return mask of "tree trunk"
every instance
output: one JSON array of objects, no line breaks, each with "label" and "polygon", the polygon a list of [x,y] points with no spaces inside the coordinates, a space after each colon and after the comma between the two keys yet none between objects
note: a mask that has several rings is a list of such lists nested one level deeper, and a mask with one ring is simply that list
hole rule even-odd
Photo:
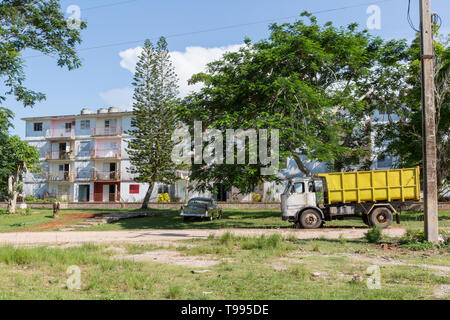
[{"label": "tree trunk", "polygon": [[15,213],[16,211],[16,205],[17,201],[18,193],[16,190],[15,184],[15,180],[13,175],[9,175],[11,176],[8,176],[8,197],[7,212],[11,213]]},{"label": "tree trunk", "polygon": [[305,175],[310,176],[311,174],[311,173],[306,167],[301,160],[299,155],[295,152],[291,152],[294,159],[298,167]]},{"label": "tree trunk", "polygon": [[151,195],[153,190],[153,183],[150,183],[147,191],[143,201],[142,208],[142,209],[146,209],[148,208],[148,204],[150,200]]}]

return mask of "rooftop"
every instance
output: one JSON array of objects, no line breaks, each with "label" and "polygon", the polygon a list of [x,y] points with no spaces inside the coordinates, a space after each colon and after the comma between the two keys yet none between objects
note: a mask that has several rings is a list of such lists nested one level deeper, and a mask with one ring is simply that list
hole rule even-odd
[{"label": "rooftop", "polygon": [[80,114],[70,115],[61,115],[49,116],[27,117],[21,118],[21,120],[28,121],[39,121],[48,120],[63,119],[84,118],[103,117],[107,116],[112,117],[118,117],[132,114],[132,111],[122,111],[114,107],[108,108],[100,108],[95,112],[85,108],[81,110]]}]

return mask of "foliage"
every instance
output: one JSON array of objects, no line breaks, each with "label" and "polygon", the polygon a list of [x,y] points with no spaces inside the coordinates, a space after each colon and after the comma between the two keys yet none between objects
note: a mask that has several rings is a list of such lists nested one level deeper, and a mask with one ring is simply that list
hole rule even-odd
[{"label": "foliage", "polygon": [[81,62],[76,53],[75,48],[81,41],[80,30],[85,28],[86,24],[82,22],[79,30],[68,28],[59,0],[2,0],[0,4],[0,78],[6,88],[6,92],[0,92],[0,101],[5,100],[6,95],[12,95],[25,106],[32,106],[37,102],[45,99],[45,94],[27,89],[24,85],[25,79],[24,67],[25,63],[21,54],[27,49],[31,49],[47,55],[56,56],[58,66],[66,67],[70,70],[80,66]]},{"label": "foliage", "polygon": [[[299,154],[304,155],[307,159],[333,164],[337,170],[347,170],[349,166],[369,157],[368,145],[370,141],[368,116],[376,109],[375,105],[368,103],[366,99],[375,91],[375,87],[387,82],[389,75],[386,70],[397,65],[404,55],[405,41],[384,41],[358,29],[355,23],[343,28],[334,27],[331,22],[321,25],[309,13],[302,13],[303,17],[309,17],[309,25],[301,19],[293,23],[271,24],[269,38],[252,44],[250,40],[237,52],[225,54],[220,60],[210,63],[205,73],[194,75],[190,82],[204,84],[202,91],[187,96],[180,111],[180,118],[187,119],[191,128],[193,120],[203,120],[203,127],[220,129],[223,133],[227,129],[280,129],[280,159],[294,158],[300,170],[307,174],[309,172]],[[240,165],[218,164],[213,165],[195,164],[192,168],[191,178],[198,181],[196,189],[211,189],[211,181],[222,183],[226,189],[234,186],[244,193],[253,192],[258,183],[277,179],[273,176],[262,176],[259,171],[263,164],[248,164]]]},{"label": "foliage", "polygon": [[252,193],[252,198],[253,202],[260,202],[261,200],[261,195],[258,193]]},{"label": "foliage", "polygon": [[378,227],[373,227],[366,232],[365,235],[366,240],[370,243],[377,243],[381,240],[382,236],[382,229]]},{"label": "foliage", "polygon": [[171,201],[170,197],[168,193],[164,193],[162,194],[158,194],[157,202],[160,203],[169,203]]},{"label": "foliage", "polygon": [[[420,50],[420,37],[418,36],[413,42],[408,51],[408,58],[407,65],[401,70],[397,70],[396,79],[406,79],[391,85],[395,92],[395,96],[384,96],[381,102],[379,98],[375,101],[399,118],[390,117],[386,124],[380,124],[376,126],[377,137],[375,143],[379,146],[387,144],[385,152],[381,155],[389,155],[396,158],[399,167],[407,167],[422,166],[422,120],[421,97],[421,73]],[[434,64],[435,72],[435,100],[436,112],[437,176],[438,190],[440,194],[444,194],[446,189],[450,187],[450,142],[449,137],[450,123],[450,50],[448,39],[436,40],[434,48],[435,52]]]},{"label": "foliage", "polygon": [[128,171],[136,176],[135,181],[149,183],[149,187],[144,200],[142,207],[146,209],[154,186],[156,182],[171,184],[177,179],[174,172],[178,167],[171,161],[171,154],[174,144],[171,137],[176,125],[175,108],[178,102],[177,98],[178,90],[177,79],[170,58],[165,38],[161,37],[155,49],[149,40],[145,41],[144,48],[137,64],[133,83],[134,89],[134,95],[132,128],[128,133],[134,137],[129,141],[127,150],[132,166]]},{"label": "foliage", "polygon": [[[444,244],[428,242],[425,238],[424,230],[418,230],[408,229],[405,234],[400,240],[400,244],[405,248],[409,250],[416,251],[422,251],[431,250],[442,247]],[[439,234],[448,235],[444,230],[439,230]]]},{"label": "foliage", "polygon": [[37,199],[35,195],[28,195],[24,197],[24,202],[36,202]]},{"label": "foliage", "polygon": [[39,157],[40,155],[36,147],[30,146],[27,142],[23,141],[17,136],[13,136],[9,137],[6,137],[4,143],[0,145],[0,190],[4,192],[8,201],[8,211],[14,213],[18,194],[21,188],[21,177],[28,172],[37,172],[40,170]]}]

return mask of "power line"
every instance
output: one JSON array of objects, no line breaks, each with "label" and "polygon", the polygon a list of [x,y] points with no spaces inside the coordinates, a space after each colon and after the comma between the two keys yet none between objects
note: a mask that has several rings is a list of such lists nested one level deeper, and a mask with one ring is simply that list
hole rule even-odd
[{"label": "power line", "polygon": [[420,32],[419,30],[415,28],[412,20],[410,16],[410,10],[411,4],[411,0],[408,0],[407,18],[407,20],[410,26],[414,31],[419,32]]},{"label": "power line", "polygon": [[85,8],[81,8],[81,11],[87,11],[92,10],[109,7],[115,6],[123,4],[125,4],[135,2],[140,0],[126,0],[128,1],[124,1],[113,3],[107,4],[94,6],[92,7]]},{"label": "power line", "polygon": [[[281,20],[286,20],[296,18],[298,18],[298,14],[294,16],[290,16],[268,19],[245,23],[231,25],[214,28],[195,31],[182,33],[173,34],[165,36],[165,38],[172,38],[199,34],[212,32],[225,30],[260,24],[265,23],[275,22]],[[380,0],[378,1],[372,1],[355,5],[341,7],[321,10],[310,13],[312,14],[318,14],[348,9],[375,4],[386,2],[397,1],[395,0]],[[77,51],[86,51],[110,47],[133,44],[141,43],[147,39],[141,39],[129,41],[112,43],[108,44],[83,48],[78,49]],[[37,57],[46,56],[46,55],[41,54],[39,55],[29,56],[24,58],[33,58]],[[137,0],[131,0],[122,2],[123,3],[128,2],[139,1]],[[148,38],[151,40],[156,40],[159,38]],[[98,7],[93,7],[90,9],[97,8]]]}]

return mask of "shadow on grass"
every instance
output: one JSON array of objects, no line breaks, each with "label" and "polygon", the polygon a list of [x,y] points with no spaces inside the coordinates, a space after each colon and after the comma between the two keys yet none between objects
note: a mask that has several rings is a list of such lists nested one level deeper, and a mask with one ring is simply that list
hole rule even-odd
[{"label": "shadow on grass", "polygon": [[281,220],[281,212],[273,211],[239,211],[225,210],[222,219],[218,219],[211,221],[207,220],[195,219],[185,221],[179,215],[179,210],[173,210],[167,213],[168,210],[149,210],[156,215],[152,217],[145,217],[128,219],[124,219],[114,223],[112,223],[122,229],[207,229],[238,228],[292,228],[293,224]]}]

